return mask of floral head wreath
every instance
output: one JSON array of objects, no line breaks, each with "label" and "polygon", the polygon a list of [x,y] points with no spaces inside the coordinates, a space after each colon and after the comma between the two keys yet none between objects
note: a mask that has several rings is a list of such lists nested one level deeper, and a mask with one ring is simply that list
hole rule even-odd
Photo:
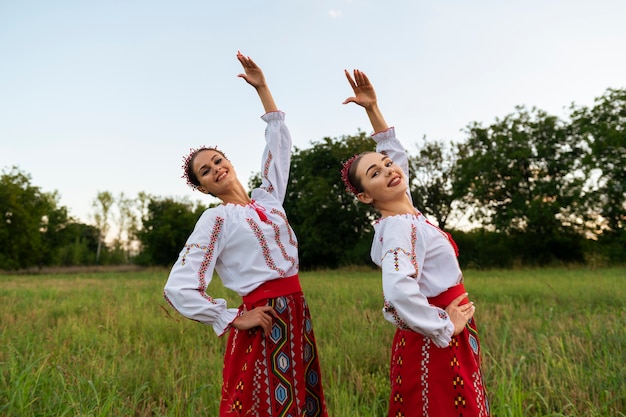
[{"label": "floral head wreath", "polygon": [[341,177],[344,184],[347,192],[355,195],[355,196],[359,194],[359,192],[356,188],[350,181],[349,176],[349,172],[352,165],[356,159],[361,155],[356,154],[342,164],[343,166],[341,172]]},{"label": "floral head wreath", "polygon": [[216,147],[202,146],[198,148],[190,148],[190,151],[188,155],[183,157],[183,165],[182,163],[183,174],[181,178],[185,179],[188,186],[194,190],[198,190],[198,185],[194,184],[189,177],[188,166],[191,160],[201,151],[208,150],[212,150],[220,153],[223,157],[227,159],[225,154],[220,150]]}]

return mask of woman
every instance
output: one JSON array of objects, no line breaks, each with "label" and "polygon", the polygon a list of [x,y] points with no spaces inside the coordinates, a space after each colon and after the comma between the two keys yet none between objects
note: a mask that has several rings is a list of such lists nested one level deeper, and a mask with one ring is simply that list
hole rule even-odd
[{"label": "woman", "polygon": [[[181,315],[211,326],[219,336],[229,332],[224,365],[220,416],[327,416],[316,345],[308,308],[298,280],[298,250],[296,237],[288,222],[282,205],[286,190],[290,164],[291,138],[284,121],[284,113],[278,110],[261,70],[253,60],[238,53],[237,58],[246,72],[238,75],[255,88],[266,111],[262,118],[267,124],[265,133],[266,145],[262,160],[262,184],[249,195],[237,177],[234,168],[224,154],[217,149],[204,147],[194,150],[184,159],[184,177],[192,188],[219,198],[223,204],[206,210],[199,219],[171,271],[164,289],[164,297]],[[224,285],[242,296],[243,302],[239,308],[228,308],[225,299],[213,299],[206,291],[215,270]]]},{"label": "woman", "polygon": [[451,237],[428,221],[413,205],[408,186],[408,161],[405,151],[396,137],[394,128],[388,127],[378,106],[375,92],[365,73],[355,69],[353,79],[348,71],[344,71],[355,95],[345,100],[343,104],[356,103],[365,109],[373,128],[377,151],[356,155],[344,163],[342,177],[348,191],[356,196],[359,201],[374,206],[382,217],[375,222],[375,234],[371,250],[372,260],[381,268],[384,299],[383,317],[397,326],[393,342],[390,369],[391,393],[388,416],[464,416],[490,416],[489,408],[485,393],[480,363],[479,343],[473,316],[476,307],[468,300],[463,284],[463,276],[457,260],[457,249]]}]

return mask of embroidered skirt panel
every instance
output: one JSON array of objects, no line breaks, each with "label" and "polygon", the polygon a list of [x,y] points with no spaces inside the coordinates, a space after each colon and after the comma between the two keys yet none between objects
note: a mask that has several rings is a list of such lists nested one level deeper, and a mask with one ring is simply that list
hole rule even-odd
[{"label": "embroidered skirt panel", "polygon": [[480,347],[475,322],[472,318],[460,334],[453,337],[449,347],[439,348],[428,338],[416,332],[398,329],[394,337],[390,369],[391,391],[388,417],[489,417],[490,413],[480,365]]},{"label": "embroidered skirt panel", "polygon": [[319,360],[309,310],[302,292],[261,300],[253,304],[246,303],[246,308],[250,309],[260,305],[272,305],[280,318],[275,319],[270,334],[264,336],[260,328],[243,331],[234,328],[230,330],[224,362],[222,396],[220,411],[220,417],[277,417],[281,416],[308,417],[328,417],[322,386]]}]

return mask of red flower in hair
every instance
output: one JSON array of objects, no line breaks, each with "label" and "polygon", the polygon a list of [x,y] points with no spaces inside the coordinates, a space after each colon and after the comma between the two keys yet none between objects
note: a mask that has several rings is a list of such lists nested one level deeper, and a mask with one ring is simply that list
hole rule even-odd
[{"label": "red flower in hair", "polygon": [[349,176],[349,172],[350,168],[359,155],[360,154],[356,154],[342,164],[343,166],[341,172],[341,177],[344,184],[347,192],[356,195],[360,192],[356,188],[350,181]]}]

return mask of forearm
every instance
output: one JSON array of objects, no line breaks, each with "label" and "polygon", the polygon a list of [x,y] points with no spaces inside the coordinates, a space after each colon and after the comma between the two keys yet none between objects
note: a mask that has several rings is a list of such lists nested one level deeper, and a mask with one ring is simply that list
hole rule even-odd
[{"label": "forearm", "polygon": [[[385,302],[383,313],[385,319],[402,329],[409,329],[432,339],[437,346],[444,347],[448,345],[455,330],[455,325],[444,310],[429,304],[428,300],[420,291],[413,277],[400,272],[383,274],[383,291]],[[395,272],[395,261],[391,260],[383,265],[383,271],[389,270],[389,265]],[[404,268],[410,273],[412,268]]]},{"label": "forearm", "polygon": [[373,104],[372,106],[366,108],[366,113],[369,119],[375,134],[376,133],[381,132],[387,130],[388,126],[377,104]]},{"label": "forearm", "polygon": [[270,90],[266,84],[257,88],[256,89],[263,106],[266,113],[278,111],[278,107],[276,105]]}]

